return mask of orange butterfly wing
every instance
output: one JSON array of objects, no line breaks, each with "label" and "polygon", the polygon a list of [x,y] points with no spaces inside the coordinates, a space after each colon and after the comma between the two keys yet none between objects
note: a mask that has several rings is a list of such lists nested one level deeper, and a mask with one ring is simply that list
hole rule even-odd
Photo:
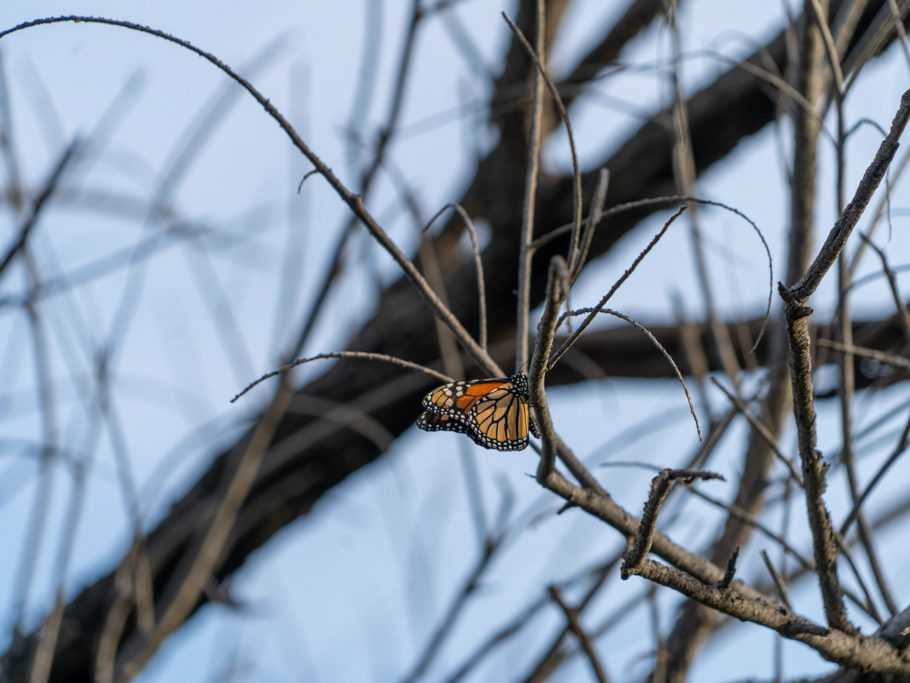
[{"label": "orange butterfly wing", "polygon": [[501,378],[452,383],[440,386],[425,396],[422,402],[424,412],[418,417],[417,426],[427,431],[454,431],[466,434],[476,443],[487,448],[507,451],[524,449],[528,443],[528,431],[538,437],[538,432],[528,410],[528,390],[524,375],[514,375],[509,378]]}]

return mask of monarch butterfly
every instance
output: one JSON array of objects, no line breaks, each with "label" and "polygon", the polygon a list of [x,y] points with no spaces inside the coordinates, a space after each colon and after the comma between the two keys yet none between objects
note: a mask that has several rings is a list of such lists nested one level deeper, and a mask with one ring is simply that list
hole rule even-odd
[{"label": "monarch butterfly", "polygon": [[428,393],[422,400],[423,413],[417,418],[417,427],[426,431],[452,431],[466,434],[476,443],[486,448],[507,451],[523,450],[528,444],[528,431],[539,437],[539,432],[528,407],[528,389],[527,378],[519,373],[507,378],[498,378],[456,382],[443,385]]}]

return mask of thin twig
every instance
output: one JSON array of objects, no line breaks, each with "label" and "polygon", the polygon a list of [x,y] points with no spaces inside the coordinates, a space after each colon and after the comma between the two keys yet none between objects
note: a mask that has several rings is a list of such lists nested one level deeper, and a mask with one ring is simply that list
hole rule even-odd
[{"label": "thin twig", "polygon": [[[666,20],[669,25],[673,55],[672,66],[669,73],[672,87],[672,114],[674,143],[672,148],[674,181],[680,194],[695,195],[696,171],[687,111],[680,78],[681,60],[681,42],[676,14],[676,2],[666,2],[665,7]],[[723,369],[734,385],[736,392],[740,394],[739,364],[730,336],[729,329],[720,322],[704,248],[697,204],[693,204],[687,217],[696,277],[707,315],[709,330]]]},{"label": "thin twig", "polygon": [[882,142],[873,160],[867,168],[851,202],[844,208],[843,212],[828,235],[815,259],[801,279],[786,291],[786,295],[789,300],[802,304],[814,293],[823,278],[835,261],[882,179],[898,148],[898,141],[910,117],[910,90],[902,95],[900,107],[895,115],[888,135]]},{"label": "thin twig", "polygon": [[479,344],[485,351],[487,347],[487,319],[486,302],[485,281],[478,239],[473,221],[465,209],[459,203],[449,203],[440,209],[430,220],[424,229],[425,233],[446,210],[451,209],[458,213],[462,219],[470,237],[475,264],[478,299],[479,323]]},{"label": "thin twig", "polygon": [[747,420],[756,432],[763,438],[767,445],[778,459],[785,465],[790,475],[801,489],[803,486],[802,478],[796,469],[792,461],[781,453],[775,439],[766,426],[759,421],[750,411],[743,401],[726,389],[717,378],[711,377],[711,382],[720,389],[736,408]]},{"label": "thin twig", "polygon": [[[838,398],[840,410],[842,442],[841,458],[846,470],[848,487],[851,498],[855,503],[859,494],[859,486],[855,463],[853,416],[853,404],[856,384],[853,355],[849,352],[843,352],[838,358]],[[839,57],[819,0],[812,0],[835,78],[833,97],[836,109],[837,140],[836,151],[836,208],[838,212],[842,210],[845,201],[846,165],[846,131],[844,105],[843,76],[839,66]],[[848,294],[851,283],[851,274],[846,255],[842,253],[837,260],[837,272],[838,298],[836,335],[846,345],[853,345],[853,333],[850,301]],[[892,616],[898,611],[880,564],[870,528],[861,509],[857,517],[860,538],[879,591]],[[838,535],[838,544],[844,552],[866,598],[867,610],[877,621],[881,621],[866,585],[853,560],[849,549]],[[887,181],[885,193],[889,192]]]},{"label": "thin twig", "polygon": [[[47,202],[56,191],[66,169],[80,147],[80,140],[73,140],[66,148],[44,183],[41,190],[32,205],[29,213],[20,227],[16,238],[0,260],[0,277],[18,254],[26,245],[29,237],[44,209]],[[0,33],[0,39],[5,34]]]},{"label": "thin twig", "polygon": [[[879,614],[866,581],[861,573],[850,548],[843,537],[836,533],[835,535],[838,550],[845,560],[859,586],[860,590],[864,597],[864,600],[860,601],[854,599],[860,607],[874,620],[880,625],[884,622]],[[871,564],[877,561],[875,553],[868,553],[867,558]],[[847,590],[842,587],[843,594],[847,597]],[[861,535],[860,542],[865,546]]]},{"label": "thin twig", "polygon": [[552,369],[562,356],[567,352],[596,317],[598,313],[606,304],[623,283],[628,279],[648,253],[653,249],[675,220],[687,209],[682,205],[665,223],[644,249],[639,254],[632,263],[588,315],[576,331],[565,340],[558,350],[552,353],[547,364],[547,370]]},{"label": "thin twig", "polygon": [[775,532],[754,516],[735,504],[727,503],[704,492],[694,487],[688,487],[687,490],[700,499],[725,511],[732,517],[755,529],[762,534],[779,545],[782,551],[796,560],[804,569],[813,569],[815,564],[796,549],[781,535]]},{"label": "thin twig", "polygon": [[[47,336],[46,322],[32,304],[25,307],[29,330],[32,336],[33,355],[35,364],[34,371],[40,398],[41,418],[43,441],[39,463],[38,482],[23,536],[25,544],[21,552],[15,574],[13,603],[11,612],[13,641],[17,640],[23,632],[27,606],[32,584],[36,576],[36,567],[41,546],[47,530],[47,520],[53,500],[53,492],[55,479],[53,465],[55,460],[59,426],[55,408],[56,404],[51,377],[51,361]],[[31,290],[37,290],[37,280],[32,269],[28,268]]]},{"label": "thin twig", "polygon": [[667,670],[669,662],[669,654],[666,637],[662,633],[658,601],[658,585],[651,583],[647,593],[647,600],[651,631],[654,644],[654,663],[651,680],[655,682],[667,680]]},{"label": "thin twig", "polygon": [[864,243],[874,250],[881,262],[883,272],[887,279],[888,284],[894,304],[899,316],[899,320],[904,336],[905,344],[910,345],[910,310],[904,302],[900,294],[896,279],[896,275],[889,265],[887,258],[883,250],[874,243],[869,236],[861,232],[859,234]]},{"label": "thin twig", "polygon": [[[769,318],[774,287],[773,268],[773,261],[769,246],[763,234],[754,221],[738,209],[721,202],[683,195],[667,195],[621,203],[603,211],[600,219],[640,208],[662,204],[679,202],[692,203],[721,208],[734,214],[746,221],[752,228],[760,240],[767,257],[769,284],[764,320],[751,350],[753,353],[763,337]],[[567,224],[554,229],[538,238],[532,243],[532,247],[536,250],[553,240],[568,233],[574,228],[574,224]],[[593,217],[592,213],[588,218],[589,222]]]},{"label": "thin twig", "polygon": [[[537,70],[548,89],[559,114],[566,129],[573,171],[573,220],[572,239],[568,257],[569,266],[571,271],[576,261],[579,250],[579,244],[583,209],[582,200],[581,174],[572,129],[567,111],[557,88],[550,77],[545,67],[545,57],[541,44],[538,56],[519,28],[503,13],[503,17],[519,41],[534,62]],[[540,24],[543,24],[543,5],[542,0],[538,0]]]},{"label": "thin twig", "polygon": [[905,371],[910,372],[910,360],[875,349],[859,346],[852,344],[846,344],[832,340],[821,338],[817,340],[818,345],[840,351],[867,358],[888,366]]},{"label": "thin twig", "polygon": [[590,203],[589,218],[585,221],[584,229],[577,253],[571,255],[574,260],[574,267],[570,263],[571,280],[573,284],[580,274],[587,259],[596,229],[603,217],[610,176],[608,169],[604,168],[599,172],[598,181]]},{"label": "thin twig", "polygon": [[579,610],[571,608],[564,601],[559,590],[554,584],[549,587],[550,596],[563,612],[571,630],[576,636],[589,661],[592,670],[597,680],[601,683],[606,683],[608,679],[594,647],[591,637],[585,630],[578,619]]},{"label": "thin twig", "polygon": [[779,574],[773,565],[764,548],[760,553],[764,563],[773,581],[778,592],[778,595],[782,603],[786,605],[788,609],[792,609],[787,589],[783,579]]},{"label": "thin twig", "polygon": [[[425,239],[420,239],[417,254],[421,268],[429,284],[437,293],[445,306],[451,308],[447,292],[444,274],[434,245]],[[383,169],[394,178],[394,185],[401,195],[404,203],[422,234],[425,230],[426,221],[416,191],[412,188],[405,175],[392,160],[387,160]],[[464,373],[462,359],[455,339],[441,321],[436,317],[434,324],[437,334],[440,354],[446,373],[454,377],[463,377]],[[485,321],[481,320],[480,331],[485,334]]]},{"label": "thin twig", "polygon": [[538,482],[544,482],[553,470],[558,442],[549,412],[544,387],[547,366],[557,326],[557,315],[560,306],[565,297],[568,277],[567,264],[561,256],[554,256],[550,263],[544,308],[538,327],[538,332],[534,350],[529,369],[529,399],[535,414],[542,441],[542,451],[537,473]]},{"label": "thin twig", "polygon": [[[898,42],[900,46],[905,61],[910,67],[910,48],[908,48],[906,31],[901,20],[901,11],[897,4],[896,0],[887,0],[888,6],[895,21],[895,27],[898,38]],[[906,11],[906,0],[904,10]]]},{"label": "thin twig", "polygon": [[480,580],[490,566],[492,561],[502,546],[503,535],[501,534],[488,540],[476,562],[462,586],[453,597],[452,601],[411,670],[401,679],[401,683],[413,683],[421,677],[432,662],[439,651],[447,634],[452,630],[457,620],[468,604],[468,597],[476,591]]},{"label": "thin twig", "polygon": [[[528,147],[522,208],[522,225],[519,234],[519,251],[517,293],[517,312],[515,342],[516,346],[514,367],[517,373],[523,369],[528,356],[528,339],[530,308],[531,265],[533,253],[529,247],[533,238],[535,207],[539,170],[542,130],[542,114],[544,69],[535,67],[532,87],[532,100],[528,138]],[[522,43],[533,59],[537,59],[538,53],[545,62],[545,6],[543,0],[536,0],[536,27],[535,38],[536,50],[529,45],[520,30],[503,14],[503,16],[515,35]]]},{"label": "thin twig", "polygon": [[[408,27],[402,42],[402,50],[398,63],[387,116],[378,134],[374,152],[370,165],[364,170],[360,179],[358,196],[363,204],[363,198],[369,195],[378,171],[384,162],[385,156],[402,111],[406,83],[412,67],[414,47],[416,42],[417,31],[425,14],[421,8],[419,0],[413,0],[407,22]],[[318,317],[328,300],[332,285],[341,271],[344,252],[357,226],[357,216],[356,211],[344,226],[331,255],[327,261],[328,265],[320,282],[293,346],[285,353],[285,358],[290,358],[300,353],[315,326]],[[321,175],[322,172],[318,165],[314,164]]]},{"label": "thin twig", "polygon": [[340,358],[356,358],[384,362],[425,373],[436,378],[445,383],[453,381],[453,379],[444,374],[416,363],[379,353],[350,351],[342,351],[318,354],[310,357],[297,359],[275,370],[265,374],[248,385],[231,399],[232,404],[260,383],[273,377],[283,375],[298,366],[314,360]]},{"label": "thin twig", "polygon": [[[472,670],[477,668],[496,647],[503,644],[522,629],[530,624],[533,617],[552,602],[548,596],[538,596],[512,620],[496,631],[475,650],[466,656],[462,665],[458,667],[452,675],[444,680],[448,683],[456,683],[464,679]],[[568,589],[593,575],[593,581],[578,604],[577,609],[582,610],[597,596],[621,558],[621,553],[616,553],[606,561],[598,563],[596,567],[582,570],[572,577],[559,582],[558,586],[563,589]],[[550,671],[556,666],[552,661],[559,656],[561,644],[570,631],[567,625],[552,638],[549,647],[541,649],[544,653],[526,680],[536,680],[535,676],[545,670]],[[621,614],[629,611],[622,609]],[[603,634],[597,633],[595,638]]]},{"label": "thin twig", "polygon": [[856,499],[850,512],[845,520],[840,527],[839,532],[842,536],[846,535],[852,522],[855,520],[859,510],[871,492],[880,482],[891,467],[904,453],[910,445],[910,418],[908,418],[897,444],[892,452],[866,486],[861,495]]},{"label": "thin twig", "polygon": [[865,64],[875,55],[879,53],[910,11],[910,3],[905,2],[901,5],[899,15],[895,16],[890,10],[890,8],[883,5],[869,28],[865,32],[861,41],[851,52],[843,66],[843,71],[850,74],[844,86],[844,92],[849,92]]},{"label": "thin twig", "polygon": [[839,97],[844,91],[844,78],[840,64],[840,60],[833,36],[832,36],[824,8],[822,7],[821,0],[810,0],[817,26],[821,34],[824,44],[826,53],[828,57],[828,63],[832,70],[836,92],[835,97]]},{"label": "thin twig", "polygon": [[[674,325],[678,332],[682,354],[688,373],[694,377],[695,385],[701,406],[710,406],[706,384],[709,364],[707,348],[701,337],[698,325],[693,325],[687,316],[685,305],[678,291],[673,291],[670,295],[673,311]],[[708,417],[710,430],[713,419],[709,410]],[[750,343],[739,347],[744,348],[751,346]]]},{"label": "thin twig", "polygon": [[[627,315],[608,308],[601,308],[598,313],[608,314],[623,320],[642,332],[648,339],[661,353],[673,368],[674,372],[684,391],[688,404],[690,413],[694,420],[699,440],[703,440],[700,426],[693,402],[684,378],[672,356],[648,329]],[[557,322],[557,329],[566,317],[590,313],[595,309],[589,308],[583,308],[563,313]]]}]

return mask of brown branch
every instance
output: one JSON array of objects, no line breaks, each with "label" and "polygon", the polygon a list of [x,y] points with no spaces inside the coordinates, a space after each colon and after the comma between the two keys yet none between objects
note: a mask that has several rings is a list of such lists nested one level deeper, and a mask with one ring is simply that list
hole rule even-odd
[{"label": "brown branch", "polygon": [[29,212],[19,229],[17,237],[0,260],[0,276],[2,276],[13,260],[26,245],[30,235],[38,221],[48,201],[56,192],[64,172],[80,146],[78,140],[74,140],[66,148],[47,178],[31,207]]},{"label": "brown branch", "polygon": [[547,362],[550,356],[557,325],[559,307],[567,294],[568,272],[566,262],[559,256],[554,256],[549,266],[547,293],[543,314],[538,324],[537,337],[529,371],[529,398],[543,442],[543,450],[537,472],[537,480],[543,484],[553,471],[558,442],[548,407],[544,387],[547,370]]},{"label": "brown branch", "polygon": [[803,486],[802,479],[792,462],[780,452],[773,434],[754,416],[742,400],[726,389],[720,381],[715,377],[710,377],[712,383],[719,388],[736,408],[747,420],[752,427],[765,442],[780,462],[784,464],[790,475],[801,489]]},{"label": "brown branch", "polygon": [[910,360],[896,355],[852,344],[847,344],[827,339],[817,339],[818,345],[840,351],[874,360],[879,363],[898,369],[910,372]]},{"label": "brown branch", "polygon": [[559,590],[554,584],[549,587],[550,596],[563,612],[571,630],[577,637],[586,655],[596,679],[601,683],[606,683],[608,679],[594,647],[592,639],[582,626],[578,618],[579,610],[571,608],[564,601]]},{"label": "brown branch", "polygon": [[621,286],[631,275],[650,252],[657,244],[675,220],[682,214],[686,207],[682,206],[678,209],[665,223],[648,244],[638,255],[597,304],[591,310],[575,332],[551,355],[547,364],[547,369],[551,369],[557,364],[559,360],[571,347],[593,321],[606,304]]},{"label": "brown branch", "polygon": [[706,606],[738,619],[763,625],[774,630],[783,637],[803,642],[817,651],[828,660],[856,668],[897,673],[910,674],[910,654],[900,650],[882,638],[849,634],[819,626],[795,614],[784,605],[760,595],[749,599],[734,590],[739,582],[733,582],[730,588],[720,588],[705,583],[679,570],[646,558],[638,568],[637,575],[673,589]]},{"label": "brown branch", "polygon": [[[675,480],[680,479],[689,484],[697,478],[705,480],[719,479],[723,480],[722,476],[716,473],[690,470],[679,470],[665,469],[652,479],[649,496],[644,505],[644,511],[633,543],[625,555],[621,569],[621,575],[624,580],[637,573],[653,543],[656,530],[657,517],[660,509]],[[717,581],[722,583],[726,573]]]},{"label": "brown branch", "polygon": [[829,625],[849,633],[855,631],[847,617],[836,572],[837,549],[830,517],[822,499],[827,468],[816,448],[815,417],[808,318],[812,311],[805,304],[835,261],[881,180],[897,149],[899,137],[910,118],[910,90],[903,95],[890,131],[864,175],[850,204],[845,208],[807,272],[796,284],[788,289],[780,285],[780,295],[784,301],[788,335],[789,361],[798,439],[815,560]]},{"label": "brown branch", "polygon": [[[783,605],[774,602],[738,581],[732,581],[727,588],[718,588],[716,584],[722,583],[729,572],[673,546],[666,538],[654,531],[653,523],[660,502],[666,495],[673,477],[665,472],[655,478],[645,517],[639,522],[635,545],[626,556],[623,575],[631,568],[637,574],[678,591],[706,606],[739,619],[760,624],[773,629],[786,638],[795,639],[810,645],[827,659],[861,668],[872,666],[890,671],[910,673],[910,653],[904,653],[883,640],[827,629],[796,615]],[[548,486],[567,500],[621,529],[634,521],[613,503],[607,496],[575,487],[553,472],[547,482]],[[676,566],[669,566],[644,558],[644,554],[652,547],[658,552],[673,556]],[[681,471],[677,474],[683,478],[701,474],[689,471]],[[688,571],[683,564],[697,571]]]},{"label": "brown branch", "polygon": [[518,41],[526,50],[537,66],[534,70],[532,86],[533,97],[531,106],[524,194],[522,205],[522,225],[519,235],[519,253],[518,262],[515,371],[523,369],[527,356],[530,307],[531,263],[533,253],[530,246],[533,239],[536,195],[537,194],[542,134],[543,96],[545,71],[541,61],[546,62],[545,27],[546,23],[545,4],[542,0],[536,0],[536,18],[535,47],[531,47],[520,30],[503,14],[504,19]]},{"label": "brown branch", "polygon": [[[901,298],[896,280],[896,275],[889,265],[888,260],[883,250],[874,243],[868,235],[861,232],[859,234],[862,239],[864,244],[872,248],[881,261],[883,274],[885,274],[895,307],[900,315],[900,320],[904,334],[905,342],[910,346],[910,310],[903,302]],[[906,158],[910,159],[910,155]]]},{"label": "brown branch", "polygon": [[899,139],[910,117],[910,91],[906,91],[902,96],[900,105],[895,115],[888,135],[882,142],[873,160],[865,171],[852,200],[844,209],[809,268],[796,284],[786,290],[786,300],[794,302],[798,305],[804,304],[817,288],[822,279],[838,257],[852,231],[879,185],[899,146]]},{"label": "brown branch", "polygon": [[[847,618],[836,573],[837,548],[829,516],[822,499],[828,465],[823,462],[816,448],[815,414],[811,372],[810,343],[807,318],[812,312],[804,306],[787,301],[786,312],[788,334],[791,381],[806,501],[813,538],[814,557],[829,625],[848,633],[855,631]],[[786,291],[781,287],[781,296],[786,298]]]}]

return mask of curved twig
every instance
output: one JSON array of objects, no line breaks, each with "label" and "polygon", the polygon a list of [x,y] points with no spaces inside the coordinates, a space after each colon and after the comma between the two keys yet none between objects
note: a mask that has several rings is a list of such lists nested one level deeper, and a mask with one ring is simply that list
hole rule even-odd
[{"label": "curved twig", "polygon": [[[602,308],[598,312],[615,316],[625,321],[643,333],[649,340],[662,354],[670,364],[685,393],[691,414],[695,422],[699,440],[703,440],[702,435],[692,399],[682,374],[671,355],[647,328],[628,316],[612,309]],[[591,313],[594,308],[583,308],[563,313],[557,323],[557,328],[566,317]]]},{"label": "curved twig", "polygon": [[558,350],[551,355],[547,364],[547,370],[552,369],[564,354],[568,351],[596,317],[597,313],[602,309],[617,290],[631,275],[644,258],[656,245],[675,220],[687,209],[682,205],[668,220],[616,282],[596,306],[590,309],[590,313],[575,332],[567,338]]},{"label": "curved twig", "polygon": [[232,398],[229,402],[234,403],[257,385],[270,378],[283,375],[295,367],[314,360],[338,358],[356,358],[380,361],[423,372],[439,379],[446,384],[454,380],[444,374],[421,365],[385,354],[366,352],[342,351],[318,354],[310,357],[297,359],[277,369],[263,375],[248,385]]},{"label": "curved twig", "polygon": [[478,298],[479,320],[479,344],[485,351],[487,347],[487,322],[486,299],[485,280],[481,255],[475,227],[470,216],[461,204],[456,202],[446,204],[430,219],[423,231],[426,232],[446,210],[451,209],[459,214],[467,228],[471,241],[475,264]]},{"label": "curved twig", "polygon": [[[765,333],[770,316],[770,310],[774,288],[773,267],[773,261],[769,246],[762,232],[755,222],[740,210],[721,202],[692,196],[680,195],[666,195],[622,203],[605,210],[601,215],[601,219],[620,213],[658,204],[664,204],[674,202],[683,202],[700,204],[724,209],[738,216],[747,222],[751,226],[761,242],[768,260],[769,286],[764,321],[751,350],[754,352]],[[538,249],[553,240],[569,232],[573,227],[571,223],[556,228],[535,240],[532,244],[533,249]]]}]

